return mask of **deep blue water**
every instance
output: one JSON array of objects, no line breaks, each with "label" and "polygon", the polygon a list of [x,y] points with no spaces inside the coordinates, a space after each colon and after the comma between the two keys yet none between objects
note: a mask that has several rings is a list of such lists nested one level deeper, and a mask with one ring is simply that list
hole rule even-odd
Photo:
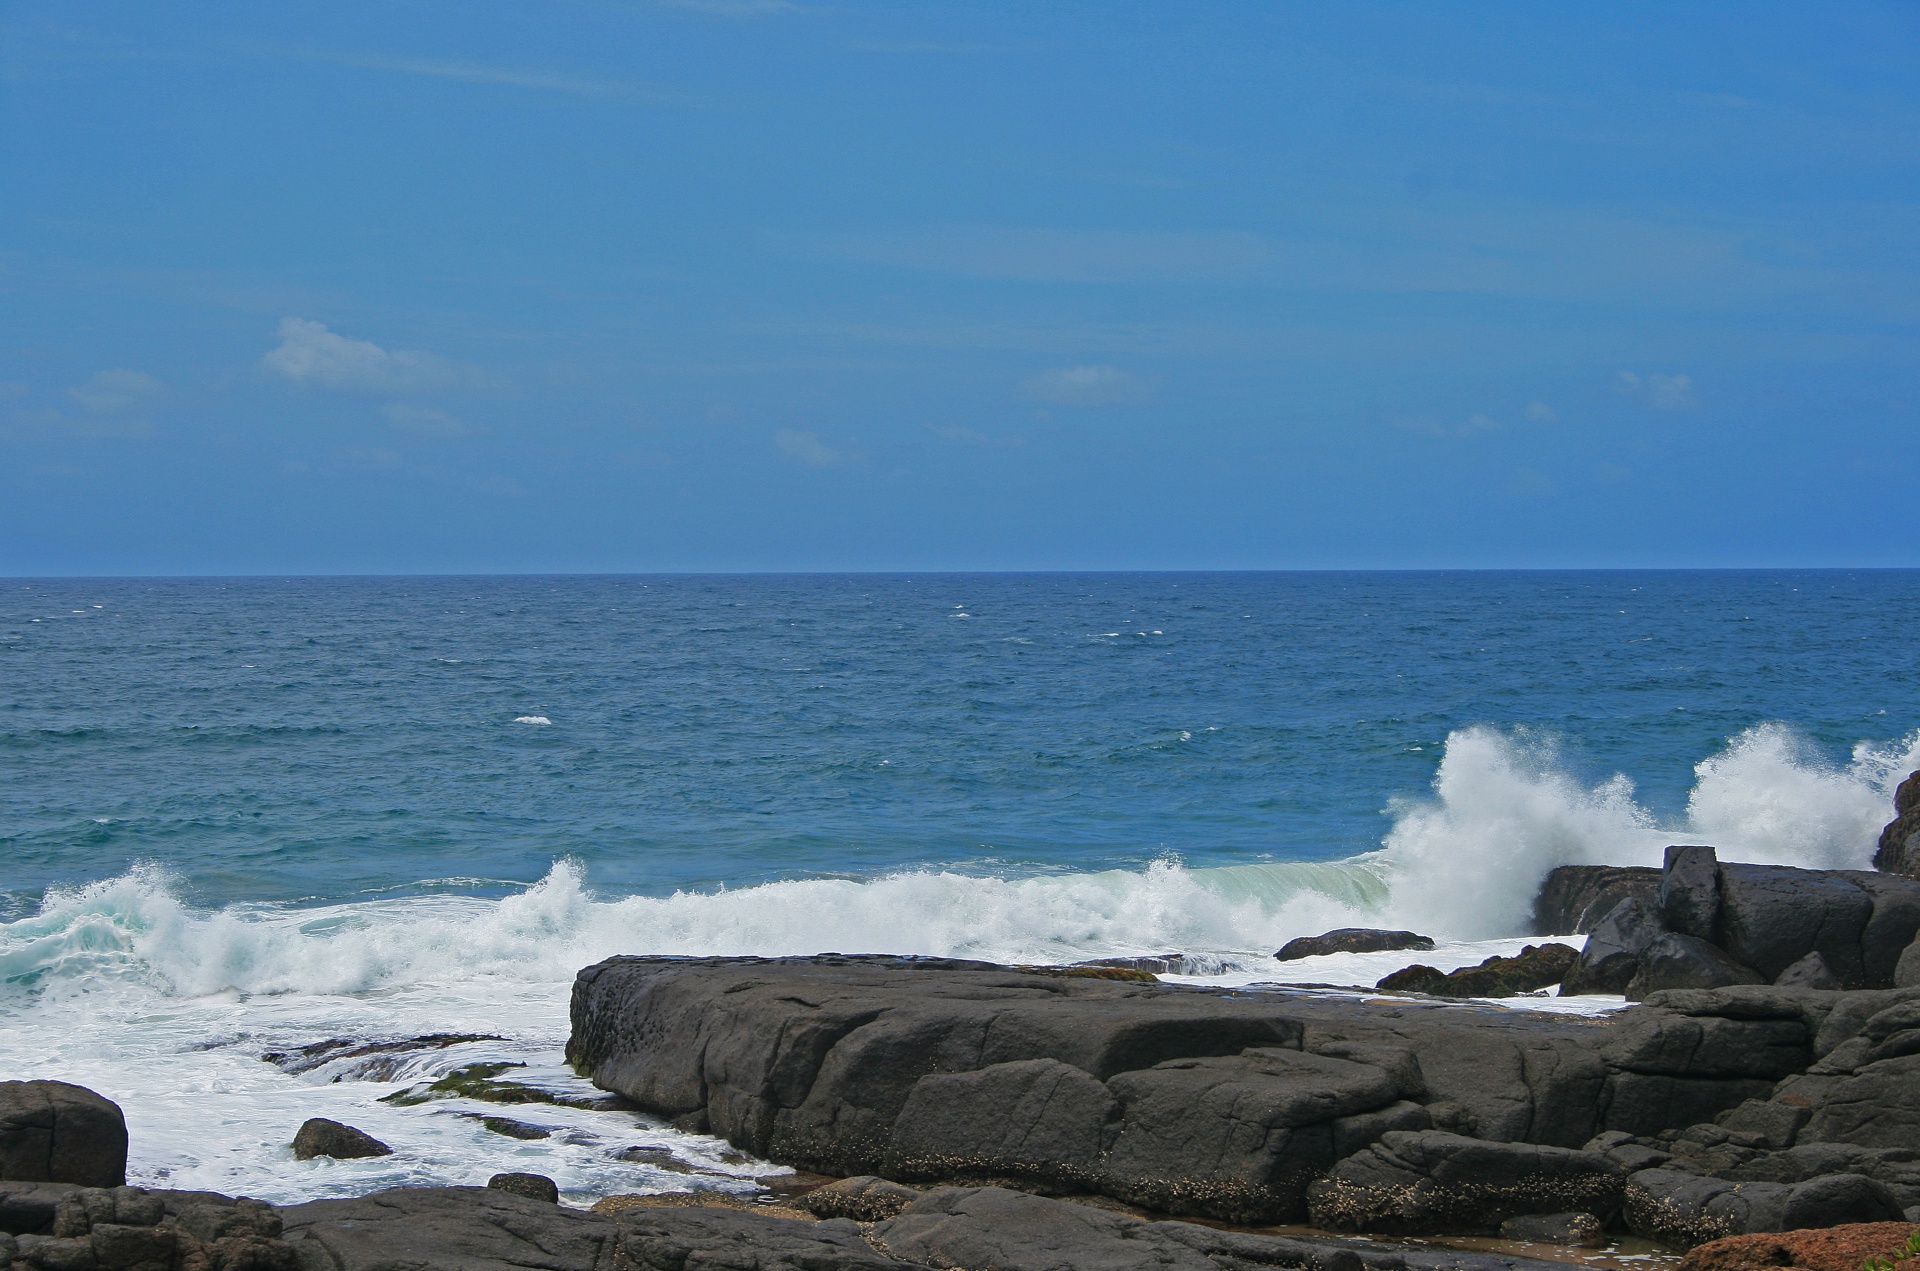
[{"label": "deep blue water", "polygon": [[140,860],[165,864],[191,901],[343,900],[430,886],[492,893],[540,878],[558,856],[578,857],[598,891],[651,893],[932,865],[996,874],[1132,866],[1170,855],[1196,866],[1351,856],[1379,845],[1391,800],[1426,790],[1450,730],[1478,722],[1557,741],[1567,769],[1587,782],[1625,771],[1655,811],[1683,804],[1697,763],[1750,725],[1782,720],[1833,763],[1858,740],[1893,741],[1920,727],[1920,571],[1787,571],[41,580],[0,581],[0,883],[16,912],[49,884],[107,877]]}]

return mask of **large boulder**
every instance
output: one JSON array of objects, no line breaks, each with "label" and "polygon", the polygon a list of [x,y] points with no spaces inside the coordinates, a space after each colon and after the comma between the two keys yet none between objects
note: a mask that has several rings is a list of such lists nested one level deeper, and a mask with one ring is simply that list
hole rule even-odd
[{"label": "large boulder", "polygon": [[1894,800],[1895,817],[1882,831],[1873,861],[1875,868],[1887,872],[1911,876],[1920,875],[1920,828],[1920,771],[1916,771],[1903,780],[1896,790]]},{"label": "large boulder", "polygon": [[1310,1220],[1319,1227],[1388,1233],[1496,1232],[1504,1221],[1521,1215],[1584,1212],[1611,1216],[1620,1206],[1625,1175],[1618,1166],[1597,1153],[1527,1144],[1495,1143],[1438,1131],[1389,1133],[1378,1143],[1342,1161],[1310,1191]]},{"label": "large boulder", "polygon": [[1362,953],[1409,950],[1427,951],[1436,948],[1433,938],[1409,931],[1362,928],[1341,928],[1315,936],[1294,938],[1275,953],[1275,959],[1283,961],[1339,953]]},{"label": "large boulder", "polygon": [[91,1187],[116,1187],[124,1184],[129,1139],[120,1107],[90,1089],[55,1080],[0,1082],[0,1180],[71,1183]]},{"label": "large boulder", "polygon": [[1654,937],[1639,953],[1636,972],[1624,991],[1628,1000],[1642,1000],[1657,992],[1679,989],[1716,989],[1735,985],[1768,983],[1767,978],[1751,967],[1741,964],[1715,945],[1695,936],[1670,932]]},{"label": "large boulder", "polygon": [[1640,968],[1640,955],[1668,931],[1656,910],[1643,900],[1630,896],[1617,903],[1593,928],[1575,966],[1562,983],[1562,996],[1594,994],[1624,995]]},{"label": "large boulder", "polygon": [[1622,901],[1630,898],[1657,909],[1656,899],[1661,881],[1661,871],[1650,867],[1575,865],[1559,867],[1549,872],[1535,898],[1532,934],[1540,936],[1586,934]]}]

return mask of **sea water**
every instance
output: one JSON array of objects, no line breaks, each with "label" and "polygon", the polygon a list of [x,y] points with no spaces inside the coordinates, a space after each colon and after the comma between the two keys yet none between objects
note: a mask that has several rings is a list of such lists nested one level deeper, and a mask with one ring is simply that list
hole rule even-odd
[{"label": "sea water", "polygon": [[[573,972],[607,955],[891,952],[1054,964],[1117,954],[1195,954],[1194,982],[1367,984],[1409,960],[1398,953],[1275,962],[1280,943],[1342,924],[1413,927],[1441,943],[1419,959],[1446,969],[1521,946],[1539,879],[1559,863],[1655,864],[1668,842],[1711,842],[1726,859],[1864,868],[1900,777],[1920,762],[1920,670],[1912,654],[1920,571],[801,576],[0,581],[0,1078],[58,1077],[98,1088],[127,1110],[134,1181],[291,1200],[408,1182],[474,1183],[505,1169],[551,1174],[571,1198],[702,1187],[751,1193],[772,1167],[632,1112],[410,1096],[475,1062],[567,1099],[596,1094],[561,1061]],[[288,1142],[308,1116],[345,1120],[396,1146],[390,1158],[294,1162]],[[352,1055],[354,1048],[432,1034],[483,1038]],[[486,1122],[503,1115],[549,1137],[513,1139]],[[1604,1009],[1609,1003],[1546,998],[1514,1008]]]}]

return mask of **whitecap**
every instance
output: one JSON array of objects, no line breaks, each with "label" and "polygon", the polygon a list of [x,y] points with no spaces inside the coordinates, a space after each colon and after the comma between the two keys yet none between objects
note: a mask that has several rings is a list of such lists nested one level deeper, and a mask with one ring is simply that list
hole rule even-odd
[{"label": "whitecap", "polygon": [[551,725],[551,719],[545,716],[537,715],[523,715],[515,718],[513,722],[521,724],[534,725]]}]

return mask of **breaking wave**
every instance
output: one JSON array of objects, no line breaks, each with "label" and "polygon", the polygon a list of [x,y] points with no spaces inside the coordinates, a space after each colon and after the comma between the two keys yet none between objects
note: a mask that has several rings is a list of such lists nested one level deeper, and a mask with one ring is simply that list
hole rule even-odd
[{"label": "breaking wave", "polygon": [[972,957],[1011,962],[1060,962],[1115,954],[1177,951],[1257,959],[1293,936],[1351,924],[1407,926],[1455,941],[1524,934],[1532,897],[1546,870],[1567,863],[1656,864],[1668,842],[1712,842],[1727,859],[1826,867],[1866,867],[1896,781],[1920,762],[1920,734],[1892,745],[1859,744],[1846,765],[1828,765],[1788,728],[1770,724],[1748,730],[1696,766],[1696,782],[1680,823],[1663,825],[1639,802],[1625,775],[1586,787],[1568,773],[1547,741],[1480,727],[1451,735],[1429,798],[1400,805],[1380,850],[1339,862],[1268,862],[1199,870],[1162,860],[1143,869],[1029,877],[981,877],[928,869],[862,881],[809,879],[663,897],[596,898],[577,863],[562,860],[535,886],[501,900],[454,896],[384,900],[316,909],[239,905],[208,913],[185,905],[165,870],[146,866],[112,879],[47,894],[37,915],[0,926],[0,979],[14,992],[57,996],[107,982],[138,984],[170,995],[344,993],[479,980],[565,983],[579,967],[616,953],[787,955],[837,950]]}]

